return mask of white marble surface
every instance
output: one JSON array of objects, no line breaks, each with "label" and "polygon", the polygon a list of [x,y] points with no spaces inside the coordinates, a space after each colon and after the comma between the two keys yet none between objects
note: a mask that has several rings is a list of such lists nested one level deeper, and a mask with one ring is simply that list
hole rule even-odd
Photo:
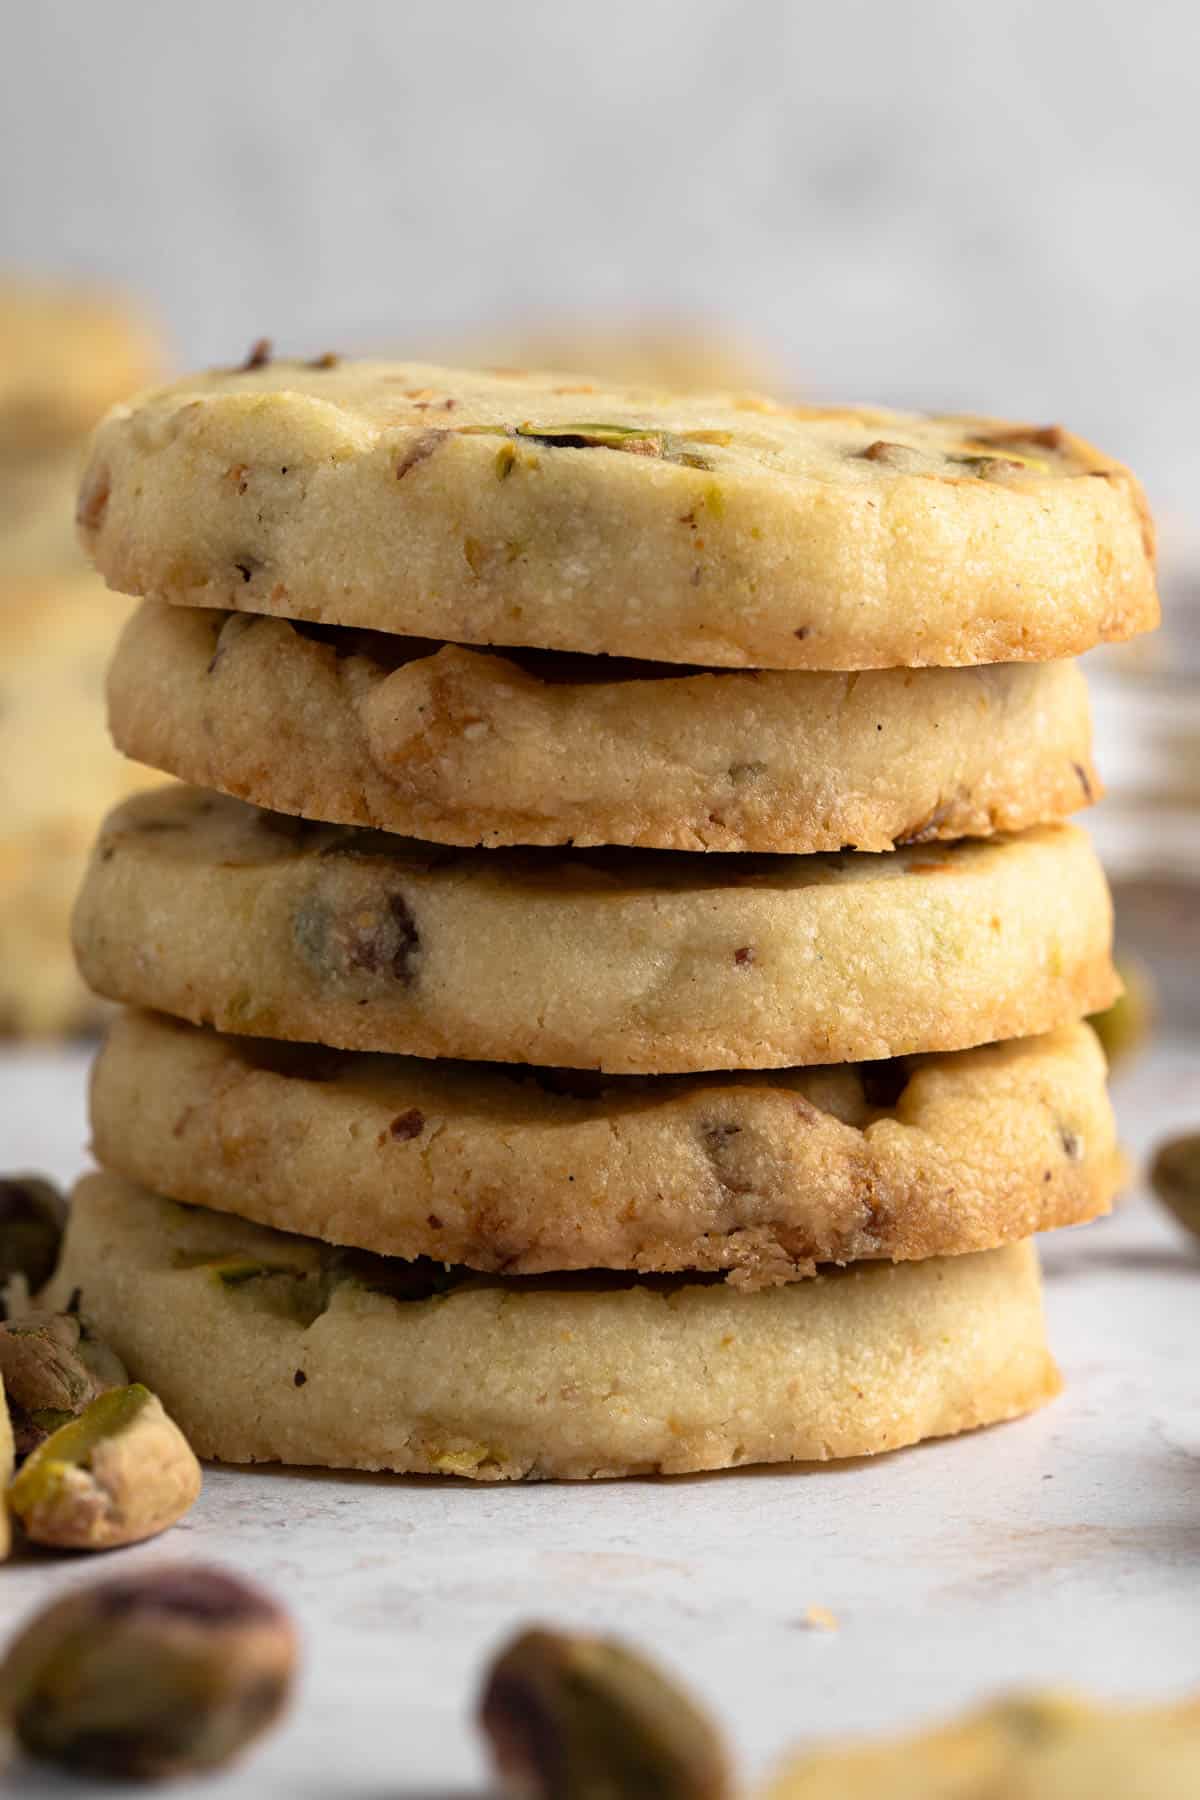
[{"label": "white marble surface", "polygon": [[[286,1725],[228,1779],[171,1789],[174,1794],[359,1800],[461,1794],[481,1787],[484,1769],[469,1717],[480,1667],[490,1648],[519,1623],[538,1618],[625,1632],[684,1672],[728,1724],[747,1773],[759,1773],[789,1743],[811,1734],[885,1728],[945,1712],[996,1688],[1068,1679],[1111,1695],[1158,1695],[1200,1688],[1200,1254],[1138,1193],[1111,1221],[1050,1240],[1046,1253],[1051,1331],[1068,1383],[1064,1397],[1034,1419],[860,1465],[621,1484],[476,1489],[447,1482],[213,1470],[194,1514],[163,1541],[120,1555],[121,1568],[179,1556],[218,1558],[270,1583],[297,1612],[307,1641],[304,1686]],[[68,1176],[81,1159],[83,1057],[10,1057],[0,1063],[4,1167],[38,1164]],[[1164,1042],[1117,1086],[1124,1135],[1136,1156],[1167,1130],[1200,1121],[1200,1039]],[[118,1564],[28,1558],[0,1572],[0,1614],[6,1627],[49,1593]],[[0,1795],[66,1791],[22,1765],[0,1778]],[[828,1606],[841,1623],[835,1634],[805,1626],[807,1607]]]}]

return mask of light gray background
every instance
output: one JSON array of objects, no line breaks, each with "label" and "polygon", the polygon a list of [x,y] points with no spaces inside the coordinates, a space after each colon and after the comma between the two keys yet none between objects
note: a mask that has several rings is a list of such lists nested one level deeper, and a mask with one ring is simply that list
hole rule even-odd
[{"label": "light gray background", "polygon": [[413,350],[481,322],[500,328],[524,312],[675,311],[738,327],[810,393],[1059,417],[1136,463],[1160,504],[1186,511],[1200,472],[1193,323],[1200,262],[1196,200],[1200,99],[1200,8],[1191,0],[1038,0],[982,6],[963,0],[861,0],[789,5],[766,0],[534,0],[342,1],[0,1],[5,28],[0,66],[0,260],[111,273],[145,291],[169,325],[181,360],[228,360],[260,333],[298,350],[390,340]]}]

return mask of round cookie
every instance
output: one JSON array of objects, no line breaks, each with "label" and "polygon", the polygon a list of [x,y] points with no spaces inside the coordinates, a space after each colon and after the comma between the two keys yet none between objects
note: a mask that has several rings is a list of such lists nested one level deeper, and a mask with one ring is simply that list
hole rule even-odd
[{"label": "round cookie", "polygon": [[84,978],[102,995],[232,1031],[350,1048],[647,1073],[864,1060],[1035,1034],[1108,1005],[1114,995],[1108,886],[1086,836],[1072,826],[1038,827],[1018,837],[899,850],[887,856],[705,857],[652,851],[444,850],[383,834],[310,824],[194,789],[173,786],[118,807],[103,827],[73,919],[74,942]]},{"label": "round cookie", "polygon": [[0,586],[0,1034],[43,1035],[75,1031],[95,1022],[102,1009],[80,980],[71,952],[69,926],[71,910],[97,829],[107,807],[155,778],[114,753],[104,730],[102,696],[106,661],[126,610],[88,571],[70,577]]},{"label": "round cookie", "polygon": [[1002,1800],[1184,1800],[1200,1791],[1200,1703],[1195,1698],[1166,1706],[1119,1709],[1095,1706],[1071,1694],[1051,1692],[1012,1696],[921,1736],[883,1744],[819,1747],[802,1753],[760,1792],[759,1800]]},{"label": "round cookie", "polygon": [[477,1480],[677,1473],[743,1464],[865,1455],[1015,1416],[1051,1398],[1059,1382],[1045,1343],[1036,1255],[1027,1243],[965,1257],[853,1268],[747,1295],[705,1278],[636,1280],[604,1275],[496,1278],[360,1256],[346,1263],[309,1239],[268,1232],[226,1215],[178,1207],[114,1176],[86,1178],[76,1190],[61,1264],[48,1303],[61,1306],[76,1289],[83,1318],[159,1396],[199,1456],[470,1476]]},{"label": "round cookie", "polygon": [[193,782],[284,812],[462,845],[609,844],[695,851],[814,852],[986,835],[1061,818],[1096,797],[1086,686],[1074,663],[839,674],[680,670],[678,665],[632,664],[551,652],[493,653],[239,614],[180,609],[146,602],[124,631],[109,679],[110,725],[117,745],[130,756]]},{"label": "round cookie", "polygon": [[468,373],[412,363],[272,363],[260,352],[242,368],[192,377],[112,411],[99,430],[78,506],[82,537],[111,585],[143,596],[463,642],[514,644],[719,666],[825,670],[1054,660],[1156,624],[1152,529],[1141,490],[1129,472],[1060,429],[872,410],[777,406],[767,400],[604,388],[552,375]]},{"label": "round cookie", "polygon": [[115,1020],[92,1075],[93,1152],[105,1167],[176,1200],[238,1214],[263,1224],[406,1259],[424,1255],[486,1271],[525,1274],[580,1268],[725,1271],[747,1289],[814,1274],[816,1263],[918,1259],[987,1249],[1106,1211],[1120,1175],[1102,1051],[1087,1025],[1070,1025],[1046,1037],[894,1063],[746,1075],[598,1080],[552,1072],[358,1055],[214,1034],[158,1015],[127,1013]]}]

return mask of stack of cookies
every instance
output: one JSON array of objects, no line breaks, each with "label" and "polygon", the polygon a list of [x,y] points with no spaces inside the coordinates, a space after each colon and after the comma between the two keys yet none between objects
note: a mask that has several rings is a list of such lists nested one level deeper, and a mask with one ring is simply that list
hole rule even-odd
[{"label": "stack of cookies", "polygon": [[126,802],[104,827],[76,913],[76,954],[92,987],[126,1006],[97,1063],[91,1104],[100,1173],[79,1187],[58,1282],[208,1456],[503,1477],[610,1475],[864,1454],[1010,1417],[1054,1393],[1031,1235],[1104,1212],[1119,1174],[1102,1055],[1083,1017],[1114,998],[1108,890],[1085,836],[1064,819],[1096,794],[1078,652],[1156,621],[1151,532],[1134,478],[1065,433],[993,423],[595,388],[564,378],[375,364],[272,364],[260,348],[244,369],[195,378],[114,411],[99,432],[80,504],[86,539],[109,583],[145,599],[119,646],[110,681],[111,727],[123,751],[191,783]]}]

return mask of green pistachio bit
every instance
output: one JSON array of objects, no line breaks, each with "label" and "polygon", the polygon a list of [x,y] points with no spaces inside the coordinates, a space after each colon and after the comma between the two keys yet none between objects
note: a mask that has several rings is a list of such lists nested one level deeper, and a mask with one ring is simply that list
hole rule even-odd
[{"label": "green pistachio bit", "polygon": [[165,1529],[185,1513],[200,1493],[200,1467],[185,1438],[163,1409],[157,1397],[139,1383],[103,1393],[81,1413],[52,1433],[28,1458],[8,1489],[8,1505],[33,1541],[59,1548],[106,1549],[142,1540]]},{"label": "green pistachio bit", "polygon": [[30,1422],[40,1434],[40,1442],[72,1421],[77,1415],[67,1411],[50,1408],[40,1408],[32,1411],[28,1416]]},{"label": "green pistachio bit", "polygon": [[1155,1193],[1182,1226],[1194,1235],[1200,1238],[1200,1131],[1172,1138],[1158,1147],[1151,1165],[1150,1180]]},{"label": "green pistachio bit", "polygon": [[54,1271],[66,1216],[65,1201],[51,1183],[32,1175],[0,1176],[0,1288],[18,1274],[24,1277],[31,1292],[41,1288]]},{"label": "green pistachio bit", "polygon": [[139,1571],[73,1591],[36,1614],[13,1640],[0,1671],[0,1701],[17,1739],[28,1753],[84,1775],[148,1781],[211,1770],[228,1762],[276,1720],[289,1698],[297,1660],[296,1634],[288,1617],[272,1598],[229,1573],[192,1564]]},{"label": "green pistachio bit", "polygon": [[243,1254],[231,1253],[221,1256],[183,1252],[176,1259],[176,1267],[203,1270],[215,1280],[229,1287],[236,1287],[255,1280],[275,1275],[302,1276],[304,1272],[285,1264],[270,1264]]},{"label": "green pistachio bit", "polygon": [[73,1415],[27,1460],[10,1488],[10,1501],[14,1511],[22,1513],[40,1497],[47,1485],[55,1479],[57,1466],[82,1465],[102,1439],[127,1430],[154,1397],[142,1384],[131,1384],[99,1396],[79,1416]]},{"label": "green pistachio bit", "polygon": [[667,1676],[640,1655],[613,1641],[535,1628],[516,1637],[492,1664],[481,1701],[480,1718],[499,1776],[508,1790],[547,1800],[722,1800],[733,1792],[728,1759],[719,1732],[707,1714]]},{"label": "green pistachio bit", "polygon": [[1114,1066],[1136,1054],[1145,1044],[1151,1033],[1156,1011],[1156,995],[1152,976],[1144,964],[1126,957],[1117,957],[1116,969],[1124,985],[1124,992],[1104,1011],[1090,1016],[1089,1022],[1099,1037],[1110,1065]]},{"label": "green pistachio bit", "polygon": [[239,1286],[247,1282],[275,1274],[292,1273],[292,1271],[277,1267],[273,1268],[253,1260],[234,1256],[222,1259],[210,1265],[211,1273],[226,1286]]},{"label": "green pistachio bit", "polygon": [[712,462],[696,448],[693,442],[660,428],[597,423],[569,424],[558,426],[541,426],[526,422],[514,427],[515,434],[550,447],[567,448],[603,448],[642,455],[705,470],[711,469]]},{"label": "green pistachio bit", "polygon": [[506,443],[496,452],[495,465],[497,477],[503,482],[512,473],[516,463],[516,452],[511,443]]}]

